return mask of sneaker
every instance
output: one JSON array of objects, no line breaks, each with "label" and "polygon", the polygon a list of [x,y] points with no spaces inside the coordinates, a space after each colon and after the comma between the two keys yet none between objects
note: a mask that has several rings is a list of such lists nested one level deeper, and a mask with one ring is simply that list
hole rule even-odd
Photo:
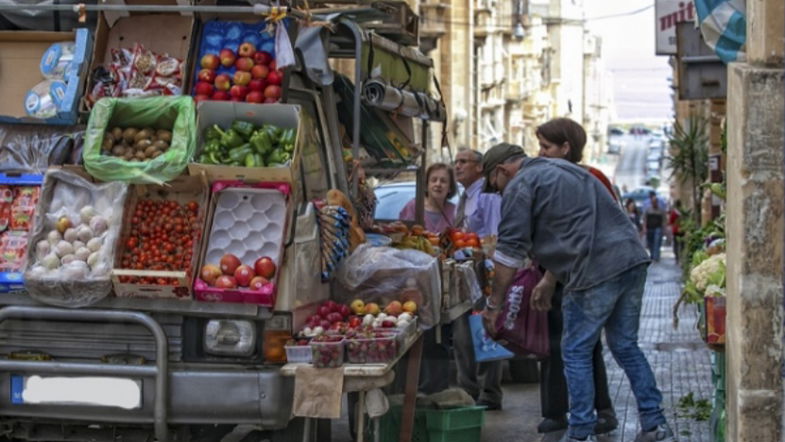
[{"label": "sneaker", "polygon": [[642,431],[636,436],[635,442],[676,442],[673,432],[667,423],[659,425],[653,429],[648,431]]},{"label": "sneaker", "polygon": [[597,442],[597,438],[593,435],[589,435],[584,439],[579,439],[571,437],[566,433],[565,433],[559,442]]},{"label": "sneaker", "polygon": [[606,409],[598,412],[597,417],[598,417],[596,426],[595,427],[595,433],[596,435],[608,433],[618,428],[618,421],[615,415],[615,411],[612,409]]},{"label": "sneaker", "polygon": [[564,417],[560,417],[562,418],[556,419],[546,418],[541,421],[537,428],[538,433],[547,433],[559,431],[564,430],[568,428],[568,420]]}]

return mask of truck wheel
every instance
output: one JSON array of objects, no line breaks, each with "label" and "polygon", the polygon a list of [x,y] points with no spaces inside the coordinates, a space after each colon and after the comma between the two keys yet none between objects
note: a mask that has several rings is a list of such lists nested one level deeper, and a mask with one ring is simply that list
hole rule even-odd
[{"label": "truck wheel", "polygon": [[509,361],[510,374],[513,382],[520,383],[535,383],[539,382],[539,376],[538,361],[531,359],[515,359]]}]

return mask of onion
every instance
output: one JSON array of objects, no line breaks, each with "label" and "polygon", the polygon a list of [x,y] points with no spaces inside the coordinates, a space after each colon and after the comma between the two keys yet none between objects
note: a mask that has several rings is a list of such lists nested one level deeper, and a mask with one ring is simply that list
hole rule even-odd
[{"label": "onion", "polygon": [[77,229],[73,228],[69,228],[64,232],[63,237],[64,240],[72,243],[77,240]]},{"label": "onion", "polygon": [[76,259],[75,255],[71,254],[67,254],[60,259],[60,263],[63,265],[66,265],[76,260]]},{"label": "onion", "polygon": [[90,253],[86,261],[88,265],[92,268],[95,268],[97,264],[99,264],[100,257],[100,253],[96,251],[97,252]]},{"label": "onion", "polygon": [[85,262],[76,260],[65,265],[61,268],[61,272],[63,279],[71,281],[76,280],[85,279],[89,270],[88,266]]},{"label": "onion", "polygon": [[83,247],[86,247],[86,245],[84,242],[77,240],[72,242],[72,246],[73,246],[75,250],[77,250]]},{"label": "onion", "polygon": [[101,238],[95,237],[94,237],[87,242],[87,247],[90,251],[95,252],[99,251],[102,245],[102,241]]},{"label": "onion", "polygon": [[77,249],[74,254],[76,258],[82,261],[87,261],[88,257],[90,256],[91,252],[87,247],[82,247],[78,249]]},{"label": "onion", "polygon": [[31,279],[42,279],[49,271],[50,270],[41,265],[34,265],[29,271],[27,277]]},{"label": "onion", "polygon": [[50,270],[59,267],[60,263],[60,259],[55,253],[51,252],[44,257],[41,261],[42,266]]},{"label": "onion", "polygon": [[100,262],[95,266],[94,266],[91,273],[95,276],[101,276],[109,274],[109,273],[111,269],[108,264],[101,262]]},{"label": "onion", "polygon": [[62,238],[61,234],[56,230],[51,230],[47,235],[47,241],[52,245],[54,245],[58,243]]},{"label": "onion", "polygon": [[51,244],[46,240],[40,240],[36,245],[36,255],[38,259],[41,259],[47,255],[51,250]]},{"label": "onion", "polygon": [[83,242],[87,243],[91,239],[94,237],[93,231],[89,226],[85,225],[81,225],[78,229],[77,231],[78,239]]},{"label": "onion", "polygon": [[88,224],[95,215],[96,213],[95,209],[91,206],[90,207],[89,205],[82,208],[79,213],[80,217],[80,219],[83,223]]},{"label": "onion", "polygon": [[67,255],[73,254],[74,250],[72,244],[64,240],[60,240],[56,245],[54,250],[58,257],[63,257]]},{"label": "onion", "polygon": [[95,235],[100,235],[105,232],[108,228],[108,224],[107,219],[99,215],[92,218],[89,223],[89,227],[93,230]]}]

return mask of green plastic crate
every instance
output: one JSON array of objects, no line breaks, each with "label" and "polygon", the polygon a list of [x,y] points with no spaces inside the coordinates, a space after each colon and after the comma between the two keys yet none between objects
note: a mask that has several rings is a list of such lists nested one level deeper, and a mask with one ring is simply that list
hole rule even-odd
[{"label": "green plastic crate", "polygon": [[[401,406],[390,406],[389,411],[380,418],[380,442],[398,442],[400,434],[401,412]],[[429,442],[425,409],[415,409],[415,415],[412,436],[412,442]],[[367,440],[373,440],[372,437]]]},{"label": "green plastic crate", "polygon": [[428,430],[429,437],[428,442],[481,442],[481,427],[472,428],[459,430]]},{"label": "green plastic crate", "polygon": [[475,406],[452,409],[431,409],[425,410],[429,438],[429,442],[480,442],[481,438],[481,432],[484,421],[484,415],[485,407]]}]

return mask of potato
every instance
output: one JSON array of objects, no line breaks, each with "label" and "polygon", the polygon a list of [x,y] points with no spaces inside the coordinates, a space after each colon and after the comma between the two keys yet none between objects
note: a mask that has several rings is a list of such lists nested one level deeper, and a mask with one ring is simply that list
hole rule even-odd
[{"label": "potato", "polygon": [[134,153],[132,150],[128,149],[123,156],[124,159],[128,161],[132,160],[134,157]]},{"label": "potato", "polygon": [[145,150],[145,149],[153,144],[149,139],[140,139],[135,143],[134,148],[138,150]]},{"label": "potato", "polygon": [[125,155],[127,150],[123,145],[119,144],[118,144],[113,147],[111,151],[112,155],[121,157]]},{"label": "potato", "polygon": [[123,131],[120,127],[116,127],[112,129],[111,134],[116,142],[122,141],[123,137]]},{"label": "potato", "polygon": [[172,135],[171,131],[161,129],[156,132],[158,139],[164,141],[170,144],[172,139]]},{"label": "potato", "polygon": [[141,151],[137,151],[134,156],[138,159],[143,161],[147,159],[145,152]]},{"label": "potato", "polygon": [[138,129],[134,128],[126,128],[123,132],[123,139],[129,144],[133,142],[135,137],[138,133]]},{"label": "potato", "polygon": [[154,142],[153,144],[156,148],[162,151],[164,151],[168,149],[170,147],[168,142],[161,140]]},{"label": "potato", "polygon": [[152,131],[147,129],[143,129],[136,134],[133,141],[137,143],[142,140],[148,139],[152,137],[153,133]]},{"label": "potato", "polygon": [[111,151],[114,145],[114,139],[112,135],[111,134],[107,134],[104,139],[102,143],[101,149],[103,152],[107,152]]},{"label": "potato", "polygon": [[163,152],[159,151],[161,150],[157,150],[153,153],[152,158],[155,158],[161,155]]}]

